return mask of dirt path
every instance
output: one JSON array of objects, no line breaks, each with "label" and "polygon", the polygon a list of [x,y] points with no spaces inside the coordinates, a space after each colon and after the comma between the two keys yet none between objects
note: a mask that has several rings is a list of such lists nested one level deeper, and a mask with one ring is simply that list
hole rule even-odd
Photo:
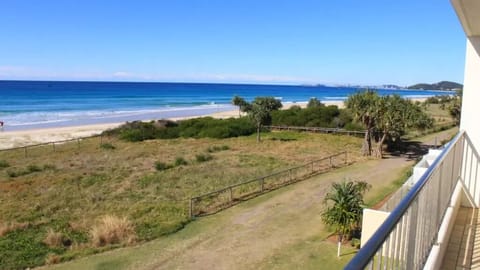
[{"label": "dirt path", "polygon": [[[121,249],[93,256],[58,266],[65,269],[265,269],[318,268],[320,265],[311,262],[325,263],[323,269],[337,268],[350,259],[351,255],[338,259],[331,255],[328,260],[336,260],[332,265],[320,256],[326,249],[318,245],[327,235],[320,218],[323,199],[332,182],[348,179],[365,181],[374,186],[366,198],[373,196],[378,191],[388,186],[402,174],[405,169],[414,163],[410,154],[403,154],[380,160],[371,160],[316,177],[278,190],[238,205],[215,215],[201,218],[190,224],[182,231],[137,247]],[[452,131],[447,131],[437,135],[437,139],[451,137]],[[433,144],[435,137],[421,140],[429,144]],[[335,245],[327,248],[335,250]]]}]

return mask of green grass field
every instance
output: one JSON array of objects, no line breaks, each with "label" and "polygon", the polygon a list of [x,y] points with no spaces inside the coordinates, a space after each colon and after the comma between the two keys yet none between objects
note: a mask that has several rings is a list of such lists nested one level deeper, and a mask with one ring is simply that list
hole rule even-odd
[{"label": "green grass field", "polygon": [[0,210],[0,250],[5,251],[0,254],[0,265],[6,269],[23,268],[72,259],[128,244],[122,240],[110,245],[93,245],[91,232],[103,216],[127,217],[134,228],[136,242],[146,241],[176,231],[189,222],[187,203],[188,198],[232,184],[300,164],[345,150],[350,152],[350,158],[358,159],[357,154],[361,144],[360,138],[318,134],[273,132],[264,134],[262,143],[256,144],[254,136],[225,139],[189,139],[155,140],[133,143],[129,143],[110,138],[94,138],[55,146],[55,152],[52,146],[29,148],[26,158],[23,150],[0,152],[0,202],[2,206]]}]

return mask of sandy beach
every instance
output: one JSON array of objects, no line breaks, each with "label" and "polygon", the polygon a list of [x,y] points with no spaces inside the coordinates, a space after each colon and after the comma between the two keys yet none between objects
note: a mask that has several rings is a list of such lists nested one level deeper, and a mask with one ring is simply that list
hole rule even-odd
[{"label": "sandy beach", "polygon": [[[77,138],[86,137],[99,134],[108,129],[116,127],[124,123],[113,123],[88,125],[65,127],[60,127],[40,129],[16,131],[6,131],[0,132],[0,149],[4,149],[34,144],[72,139]],[[238,117],[238,110],[232,110],[230,111],[220,112],[204,115],[205,116],[210,116],[216,118],[223,118]],[[305,108],[308,102],[297,102],[295,103],[284,103],[282,109],[288,109],[295,105]],[[326,105],[337,105],[340,109],[344,107],[343,101],[321,101]],[[191,118],[195,118],[200,116],[173,118],[170,119],[176,121]],[[150,119],[143,119],[147,121]]]}]

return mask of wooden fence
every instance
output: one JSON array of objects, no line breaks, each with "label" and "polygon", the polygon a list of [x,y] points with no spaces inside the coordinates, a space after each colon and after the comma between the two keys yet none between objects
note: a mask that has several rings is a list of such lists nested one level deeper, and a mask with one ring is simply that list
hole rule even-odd
[{"label": "wooden fence", "polygon": [[340,134],[342,134],[352,136],[361,136],[363,137],[365,135],[365,131],[351,131],[343,129],[334,128],[314,127],[309,127],[289,126],[265,126],[265,128],[272,130],[281,130],[300,131],[318,133]]},{"label": "wooden fence", "polygon": [[[104,135],[92,135],[94,136],[89,136],[70,139],[64,140],[54,141],[36,144],[27,145],[23,146],[10,148],[0,149],[0,152],[15,151],[21,151],[24,153],[24,157],[28,157],[30,149],[42,147],[51,146],[51,150],[54,152],[58,150],[57,149],[58,145],[60,145],[71,142],[77,142],[77,147],[80,147],[80,142],[85,139],[87,139],[99,137],[100,139],[100,144],[102,144],[104,139]],[[44,153],[46,152],[41,152]]]},{"label": "wooden fence", "polygon": [[208,193],[190,198],[189,213],[191,218],[198,216],[214,213],[231,206],[241,201],[295,182],[297,182],[310,176],[328,171],[334,168],[348,165],[347,152],[345,151],[318,160],[312,161],[306,164],[277,172],[272,174],[236,184]]}]

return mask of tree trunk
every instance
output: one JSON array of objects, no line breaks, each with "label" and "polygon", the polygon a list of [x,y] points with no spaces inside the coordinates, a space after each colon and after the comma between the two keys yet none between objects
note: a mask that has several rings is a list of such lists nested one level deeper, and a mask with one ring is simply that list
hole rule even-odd
[{"label": "tree trunk", "polygon": [[337,251],[337,257],[340,257],[341,253],[341,252],[342,236],[340,235],[338,236]]},{"label": "tree trunk", "polygon": [[384,132],[379,142],[378,141],[377,150],[376,157],[381,159],[383,156],[383,144],[387,136],[387,134],[388,133]]},{"label": "tree trunk", "polygon": [[364,139],[364,141],[362,145],[362,154],[365,156],[371,156],[371,128],[367,128]]},{"label": "tree trunk", "polygon": [[260,125],[257,125],[257,143],[261,142],[260,141]]}]

